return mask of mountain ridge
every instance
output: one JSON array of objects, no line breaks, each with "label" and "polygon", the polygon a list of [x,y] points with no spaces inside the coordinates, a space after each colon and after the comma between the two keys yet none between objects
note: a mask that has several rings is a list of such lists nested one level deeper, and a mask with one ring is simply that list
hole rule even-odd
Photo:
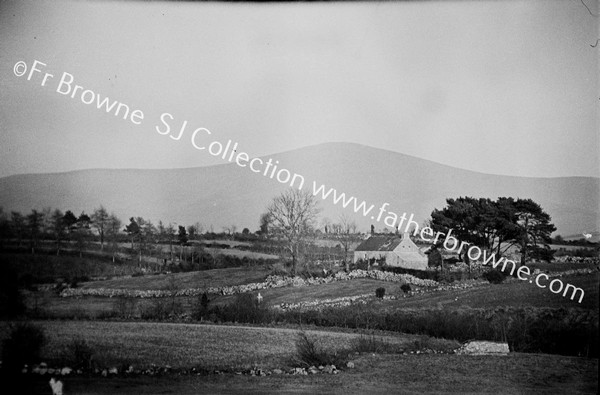
[{"label": "mountain ridge", "polygon": [[[385,202],[390,203],[388,209],[397,213],[414,213],[419,223],[426,219],[434,208],[444,208],[446,198],[462,196],[487,197],[494,199],[499,196],[528,197],[540,203],[551,216],[559,229],[556,233],[571,234],[598,230],[598,192],[600,188],[600,178],[583,176],[561,177],[525,177],[487,174],[440,164],[433,161],[391,151],[352,143],[337,143],[333,142],[314,145],[260,157],[266,159],[279,160],[279,166],[305,178],[304,188],[311,189],[311,183],[322,184],[375,206],[374,211]],[[84,169],[65,172],[20,174],[0,178],[0,205],[7,211],[15,210],[26,213],[35,208],[51,207],[66,210],[90,212],[101,204],[124,220],[132,216],[141,216],[154,221],[173,222],[187,225],[198,221],[219,231],[221,227],[235,225],[240,229],[244,227],[254,230],[258,228],[259,217],[273,197],[285,189],[286,185],[231,162],[209,166],[168,169]],[[345,210],[319,198],[324,215],[335,222],[341,213],[352,214],[352,210]],[[369,218],[355,213],[354,218],[363,232],[374,222]],[[385,226],[382,222],[373,224],[379,229]]]}]

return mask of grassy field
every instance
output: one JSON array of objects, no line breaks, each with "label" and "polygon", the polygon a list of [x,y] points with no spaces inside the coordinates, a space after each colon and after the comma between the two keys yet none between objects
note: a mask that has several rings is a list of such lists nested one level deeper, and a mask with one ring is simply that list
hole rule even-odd
[{"label": "grassy field", "polygon": [[[353,394],[380,393],[548,393],[595,394],[598,390],[598,360],[572,357],[517,353],[502,357],[428,354],[424,355],[380,354],[354,354],[355,369],[347,369],[337,375],[282,376],[252,377],[232,374],[199,376],[182,376],[101,378],[65,377],[65,393],[90,394],[135,394],[260,393],[349,393]],[[138,364],[179,365],[208,364],[227,368],[233,366],[241,367],[257,365],[267,368],[271,366],[283,367],[294,349],[295,331],[283,329],[202,326],[179,324],[65,322],[38,322],[48,329],[53,345],[46,353],[58,354],[72,336],[82,336],[96,348],[103,350],[101,357],[107,362],[123,362]],[[329,347],[341,347],[358,335],[324,332],[309,332]],[[48,377],[28,379],[32,389],[31,394],[49,393]],[[403,336],[392,339],[399,343],[410,341],[411,337]]]},{"label": "grassy field", "polygon": [[[204,325],[172,323],[64,321],[36,321],[35,324],[44,328],[50,340],[43,352],[46,362],[59,361],[69,343],[75,338],[83,338],[96,351],[95,360],[105,367],[118,366],[131,364],[138,368],[146,368],[153,364],[161,366],[169,365],[175,368],[201,367],[207,369],[242,370],[256,366],[266,369],[294,367],[291,361],[295,354],[295,342],[299,331],[294,329]],[[308,330],[307,334],[329,350],[340,350],[350,347],[361,335],[334,331],[320,331]],[[391,347],[409,347],[415,340],[427,338],[423,336],[388,334],[377,336]],[[459,347],[457,342],[445,340],[435,340],[433,344],[437,344],[447,351]],[[5,323],[0,331],[0,339],[7,336],[7,327]]]},{"label": "grassy field", "polygon": [[524,307],[580,308],[588,309],[597,311],[599,306],[599,274],[590,274],[592,275],[561,277],[562,281],[584,289],[585,295],[580,305],[577,300],[572,300],[559,294],[554,294],[547,289],[540,288],[535,285],[525,281],[518,281],[499,284],[485,284],[466,289],[458,290],[441,291],[418,295],[400,300],[398,304],[398,308],[412,308],[433,307],[456,308],[464,307],[479,308],[490,308],[503,306]]},{"label": "grassy field", "polygon": [[135,272],[135,266],[130,264],[113,264],[108,257],[101,258],[97,257],[60,256],[43,254],[5,253],[0,253],[0,263],[3,267],[6,265],[10,265],[16,268],[20,276],[27,275],[33,276],[34,282],[54,282],[56,278],[90,277],[99,276],[128,275]]},{"label": "grassy field", "polygon": [[[495,285],[485,284],[462,290],[439,291],[416,295],[396,300],[386,300],[380,301],[373,298],[369,304],[368,309],[384,313],[406,309],[425,309],[440,308],[451,310],[466,308],[526,307],[579,308],[598,312],[598,281],[587,277],[571,277],[569,281],[585,288],[587,292],[582,305],[530,284],[521,282]],[[379,286],[386,287],[386,294],[401,295],[402,292],[397,284],[368,279],[358,279],[349,281],[308,287],[270,289],[260,291],[264,298],[263,303],[270,305],[284,303],[294,303],[346,296],[353,296],[373,292]],[[61,298],[50,292],[42,294],[30,295],[27,304],[33,309],[36,305],[47,316],[58,318],[96,319],[104,315],[119,312],[119,299],[101,297]],[[182,305],[184,312],[191,314],[199,303],[198,298],[186,297],[177,297],[177,301]],[[154,303],[155,299],[134,299],[136,315],[139,317],[141,311]],[[224,305],[233,301],[234,296],[212,296],[210,305]]]},{"label": "grassy field", "polygon": [[[600,275],[596,274],[591,275],[563,277],[562,280],[584,289],[585,295],[581,304],[557,294],[553,294],[547,289],[542,289],[533,284],[523,281],[519,281],[496,284],[483,283],[470,288],[428,292],[405,297],[399,283],[385,282],[372,279],[357,279],[307,287],[292,287],[261,290],[261,294],[264,298],[264,302],[270,305],[285,303],[295,303],[312,300],[369,294],[375,295],[375,290],[379,287],[384,287],[387,295],[397,296],[401,299],[381,302],[383,305],[398,308],[414,308],[433,307],[456,308],[464,307],[481,308],[505,306],[524,307],[582,308],[598,310]],[[229,296],[216,298],[216,302],[229,301],[234,297]]]},{"label": "grassy field", "polygon": [[230,286],[263,281],[270,273],[270,269],[265,266],[253,266],[248,267],[217,269],[202,271],[166,274],[148,275],[136,277],[118,278],[109,280],[84,283],[80,284],[82,288],[100,288],[123,289],[146,290],[175,289],[201,288]]}]

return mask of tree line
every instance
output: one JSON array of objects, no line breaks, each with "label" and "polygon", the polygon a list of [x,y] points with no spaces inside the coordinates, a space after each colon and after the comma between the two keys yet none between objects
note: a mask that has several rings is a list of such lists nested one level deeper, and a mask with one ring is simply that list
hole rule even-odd
[{"label": "tree line", "polygon": [[[548,244],[552,242],[551,235],[557,228],[552,224],[550,215],[537,203],[530,199],[515,199],[511,197],[501,197],[494,201],[488,198],[460,197],[456,199],[450,198],[446,200],[447,206],[440,210],[436,209],[431,213],[430,227],[436,232],[440,231],[446,233],[452,228],[452,235],[462,242],[467,242],[500,256],[504,254],[513,246],[518,247],[521,257],[521,264],[524,265],[528,259],[536,259],[550,261],[554,255]],[[461,251],[463,260],[468,263],[467,249]]]},{"label": "tree line", "polygon": [[77,217],[70,209],[63,213],[60,209],[47,208],[42,210],[32,209],[30,213],[25,215],[17,211],[6,213],[0,206],[0,239],[2,243],[7,240],[12,239],[16,240],[18,247],[22,247],[26,241],[33,254],[43,240],[53,240],[58,256],[65,245],[74,243],[81,254],[92,234],[93,230],[97,232],[100,238],[102,250],[107,240],[115,241],[120,231],[121,221],[114,213],[109,214],[104,207],[100,206],[90,215],[83,212]]}]

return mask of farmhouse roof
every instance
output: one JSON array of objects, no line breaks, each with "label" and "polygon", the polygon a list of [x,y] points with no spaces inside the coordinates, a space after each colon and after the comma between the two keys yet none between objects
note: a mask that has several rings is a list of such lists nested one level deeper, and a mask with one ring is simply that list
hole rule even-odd
[{"label": "farmhouse roof", "polygon": [[355,251],[392,251],[401,243],[401,238],[394,235],[392,236],[372,236],[360,244],[356,247]]}]

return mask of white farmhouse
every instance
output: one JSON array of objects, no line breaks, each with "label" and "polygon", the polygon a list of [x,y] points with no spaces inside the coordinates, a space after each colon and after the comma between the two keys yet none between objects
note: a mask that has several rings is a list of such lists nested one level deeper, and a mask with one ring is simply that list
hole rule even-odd
[{"label": "white farmhouse", "polygon": [[425,270],[428,268],[428,259],[420,250],[418,246],[412,241],[406,232],[402,237],[395,235],[375,235],[370,237],[357,246],[354,252],[354,264],[359,260],[380,259],[384,258],[387,265],[406,268],[408,269]]}]

